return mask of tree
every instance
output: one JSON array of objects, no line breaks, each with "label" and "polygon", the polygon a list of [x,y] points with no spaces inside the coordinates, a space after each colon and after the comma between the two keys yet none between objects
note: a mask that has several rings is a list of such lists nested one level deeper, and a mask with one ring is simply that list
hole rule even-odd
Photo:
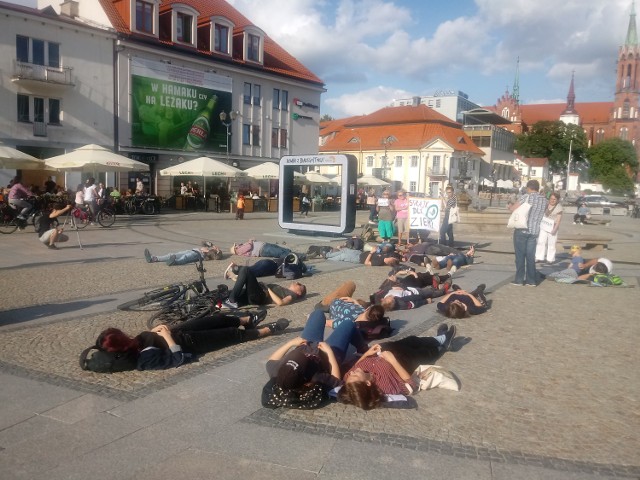
[{"label": "tree", "polygon": [[558,121],[542,121],[535,123],[529,132],[519,135],[516,140],[516,151],[525,157],[548,158],[551,171],[555,172],[566,171],[570,148],[571,150],[572,162],[584,161],[588,143],[585,133],[579,126]]},{"label": "tree", "polygon": [[331,115],[327,114],[323,114],[320,119],[320,122],[324,122],[329,121],[335,120],[334,119]]},{"label": "tree", "polygon": [[603,141],[590,148],[588,152],[588,156],[590,163],[590,176],[595,180],[602,183],[605,188],[608,188],[618,193],[633,191],[633,179],[637,173],[638,169],[638,158],[634,147],[631,142],[617,138],[612,138]]}]

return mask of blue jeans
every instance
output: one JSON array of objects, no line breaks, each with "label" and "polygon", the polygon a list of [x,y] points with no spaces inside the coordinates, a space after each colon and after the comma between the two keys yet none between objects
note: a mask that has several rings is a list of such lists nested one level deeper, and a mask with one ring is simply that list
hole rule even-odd
[{"label": "blue jeans", "polygon": [[513,239],[515,255],[516,273],[514,282],[520,284],[524,283],[530,285],[537,285],[538,281],[538,277],[535,264],[535,252],[537,241],[537,235],[529,234],[526,229],[514,229]]},{"label": "blue jeans", "polygon": [[369,205],[370,212],[369,215],[369,221],[374,221],[377,215],[377,205],[375,204],[373,205]]},{"label": "blue jeans", "polygon": [[[359,352],[365,352],[368,347],[354,322],[344,321],[334,329],[325,342],[331,347],[338,362],[341,363],[344,361],[349,345],[353,345]],[[324,332],[326,320],[324,312],[318,309],[312,312],[302,332],[301,337],[309,342],[314,342],[318,343],[324,340]]]},{"label": "blue jeans", "polygon": [[[440,243],[445,245],[454,246],[454,241],[453,224],[449,224],[449,212],[447,209],[444,216],[440,231]],[[447,243],[446,237],[450,240]]]},{"label": "blue jeans", "polygon": [[340,261],[360,264],[360,256],[362,253],[362,251],[345,248],[334,252],[330,252],[326,254],[326,260]]},{"label": "blue jeans", "polygon": [[192,250],[185,250],[187,251],[182,251],[171,254],[164,255],[156,257],[158,262],[165,262],[169,260],[171,255],[175,255],[175,261],[170,265],[184,265],[190,263],[198,262],[202,258],[199,252]]},{"label": "blue jeans", "polygon": [[283,257],[291,253],[290,249],[273,244],[268,243],[264,243],[259,256],[262,257],[278,258]]},{"label": "blue jeans", "polygon": [[272,276],[276,274],[278,267],[278,263],[271,259],[263,259],[258,261],[254,264],[248,267],[255,277],[261,277]]}]

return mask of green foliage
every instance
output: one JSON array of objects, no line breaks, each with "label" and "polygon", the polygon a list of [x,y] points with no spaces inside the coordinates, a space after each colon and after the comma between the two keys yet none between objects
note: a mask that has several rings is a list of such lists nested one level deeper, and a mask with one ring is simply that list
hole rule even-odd
[{"label": "green foliage", "polygon": [[605,188],[608,188],[617,193],[625,193],[633,190],[633,180],[638,169],[638,161],[635,149],[631,142],[617,138],[613,138],[601,142],[589,149],[588,156],[591,165],[590,170],[591,177],[595,180],[601,182]]},{"label": "green foliage", "polygon": [[528,157],[548,158],[551,170],[555,172],[566,170],[571,142],[571,148],[572,162],[581,161],[585,156],[588,144],[586,136],[581,127],[574,125],[567,125],[560,121],[542,121],[534,124],[530,131],[517,137],[516,142],[516,149],[521,156]]},{"label": "green foliage", "polygon": [[327,114],[323,114],[320,119],[320,122],[324,122],[329,121],[335,120],[334,119],[331,115]]}]

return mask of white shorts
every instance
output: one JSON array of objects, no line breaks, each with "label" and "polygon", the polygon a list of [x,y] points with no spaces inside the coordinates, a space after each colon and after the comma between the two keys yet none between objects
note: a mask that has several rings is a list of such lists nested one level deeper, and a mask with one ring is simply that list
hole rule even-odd
[{"label": "white shorts", "polygon": [[[51,236],[56,230],[57,229],[53,228],[45,232],[39,239],[42,243],[47,244],[48,244]],[[68,236],[62,233],[60,234],[59,234],[55,241],[56,243],[59,242],[64,242],[68,241]]]}]

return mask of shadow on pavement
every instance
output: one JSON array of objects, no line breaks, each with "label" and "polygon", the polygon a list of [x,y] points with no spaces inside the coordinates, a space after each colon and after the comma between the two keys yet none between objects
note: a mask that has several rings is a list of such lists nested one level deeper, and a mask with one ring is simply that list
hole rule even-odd
[{"label": "shadow on pavement", "polygon": [[85,300],[59,304],[51,304],[34,306],[4,311],[0,312],[0,326],[18,324],[37,319],[73,312],[74,316],[78,316],[78,311],[96,305],[103,303],[108,303],[117,300],[114,298],[101,299],[89,301]]}]

